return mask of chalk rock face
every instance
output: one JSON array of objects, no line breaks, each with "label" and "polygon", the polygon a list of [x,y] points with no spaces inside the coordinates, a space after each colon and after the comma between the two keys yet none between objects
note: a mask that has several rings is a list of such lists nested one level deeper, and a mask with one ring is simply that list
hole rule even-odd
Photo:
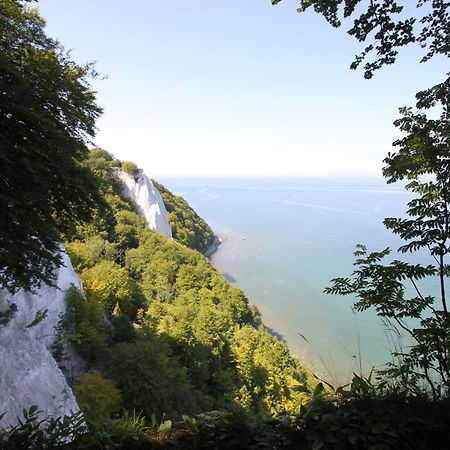
[{"label": "chalk rock face", "polygon": [[[17,311],[6,325],[0,325],[0,414],[6,413],[0,421],[0,428],[7,428],[17,423],[17,417],[22,417],[22,411],[36,404],[44,417],[57,417],[79,411],[79,407],[63,373],[53,357],[50,349],[55,340],[55,327],[66,308],[65,298],[67,290],[73,285],[82,290],[81,282],[64,248],[62,254],[64,266],[56,270],[55,277],[56,288],[44,285],[34,294],[20,291],[13,295],[6,291],[0,289],[0,311],[7,311],[11,302],[17,305]],[[37,312],[47,310],[47,316],[34,326],[28,327],[36,317]]]},{"label": "chalk rock face", "polygon": [[172,238],[172,234],[168,219],[168,215],[162,198],[159,192],[148,177],[140,170],[134,175],[130,174],[119,169],[114,169],[114,173],[122,182],[124,186],[124,195],[135,202],[138,213],[144,217],[150,229]]}]

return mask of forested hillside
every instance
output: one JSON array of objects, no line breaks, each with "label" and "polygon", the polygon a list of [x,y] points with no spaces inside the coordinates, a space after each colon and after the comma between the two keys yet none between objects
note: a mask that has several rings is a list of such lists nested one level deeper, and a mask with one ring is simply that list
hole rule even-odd
[{"label": "forested hillside", "polygon": [[214,240],[214,233],[206,222],[199,216],[196,213],[182,197],[173,194],[162,185],[154,180],[152,180],[154,184],[161,194],[167,210],[169,214],[169,221],[172,231],[174,239],[181,243],[204,254],[212,244]]},{"label": "forested hillside", "polygon": [[[141,411],[147,416],[178,418],[187,413],[197,413],[219,408],[239,410],[261,418],[297,411],[304,397],[293,389],[305,384],[307,379],[306,372],[289,354],[285,345],[270,335],[261,322],[258,312],[250,306],[243,292],[229,284],[200,253],[148,229],[143,219],[136,214],[134,205],[122,196],[122,187],[109,170],[119,163],[104,150],[94,149],[84,164],[99,178],[99,187],[108,211],[107,215],[94,214],[95,220],[78,224],[67,237],[66,246],[75,268],[80,272],[86,295],[73,291],[69,296],[70,309],[61,326],[62,342],[72,342],[80,353],[89,363],[89,370],[99,371],[105,379],[113,380],[120,393],[120,403],[126,411]],[[180,212],[183,221],[180,226],[188,235],[193,224],[186,217],[198,217],[182,198],[174,196],[164,189],[164,199],[172,199],[172,211]],[[104,394],[98,385],[92,398],[80,400],[82,410],[89,411]],[[196,219],[206,231],[206,236],[196,229],[197,242],[207,243],[211,232],[204,222]],[[86,377],[74,392],[84,392],[93,381]],[[172,223],[177,224],[177,213],[172,216]]]},{"label": "forested hillside", "polygon": [[[213,238],[211,230],[184,201],[158,184],[169,211],[175,240],[149,229],[131,201],[124,197],[116,167],[135,175],[136,164],[119,161],[103,149],[89,150],[101,111],[88,80],[96,75],[91,64],[77,65],[59,42],[45,35],[45,22],[29,0],[0,0],[0,284],[0,327],[8,328],[43,285],[55,291],[55,269],[70,266],[62,248],[63,241],[85,289],[68,288],[56,333],[38,336],[28,332],[48,318],[45,306],[15,329],[13,335],[27,338],[0,342],[16,365],[14,371],[3,357],[0,374],[3,385],[0,398],[21,404],[12,387],[27,377],[22,399],[28,402],[39,389],[58,402],[56,414],[63,410],[59,400],[66,393],[44,378],[42,354],[33,350],[37,341],[67,385],[43,341],[50,335],[53,355],[65,369],[82,412],[58,418],[48,411],[39,417],[40,405],[26,406],[22,417],[0,429],[0,449],[226,449],[449,449],[448,428],[450,421],[450,316],[448,302],[450,211],[450,79],[446,73],[442,82],[416,94],[415,108],[403,107],[395,124],[404,137],[394,142],[394,151],[387,156],[383,173],[389,182],[404,180],[415,198],[408,203],[407,217],[385,219],[385,226],[405,241],[398,252],[428,251],[433,264],[411,264],[401,260],[383,262],[390,249],[369,253],[364,246],[357,246],[354,273],[333,280],[326,292],[353,296],[357,312],[372,308],[401,339],[400,329],[410,336],[413,344],[394,348],[390,365],[354,375],[350,385],[338,387],[313,378],[265,328],[256,309],[250,305],[243,292],[228,283],[200,252],[204,252]],[[342,15],[353,23],[348,32],[360,42],[373,39],[352,64],[353,69],[364,63],[364,75],[370,79],[377,70],[396,61],[398,48],[415,43],[426,50],[423,63],[435,56],[449,57],[449,2],[417,0],[415,5],[423,14],[410,18],[394,0],[299,0],[300,13],[311,7],[337,28]],[[423,294],[419,282],[433,277],[440,291],[437,296]],[[7,301],[15,293],[22,306]],[[51,300],[41,295],[42,304]]]}]

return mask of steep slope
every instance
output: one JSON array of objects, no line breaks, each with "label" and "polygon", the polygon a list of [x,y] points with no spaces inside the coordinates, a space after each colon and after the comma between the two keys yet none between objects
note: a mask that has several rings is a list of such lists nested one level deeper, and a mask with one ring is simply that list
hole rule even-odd
[{"label": "steep slope", "polygon": [[119,168],[113,168],[113,173],[117,178],[121,180],[124,186],[124,192],[125,197],[131,200],[135,203],[138,213],[145,218],[147,224],[150,229],[165,235],[171,238],[172,234],[167,212],[161,195],[152,182],[140,169],[133,174],[128,173]]},{"label": "steep slope", "polygon": [[174,239],[184,245],[200,252],[208,256],[208,251],[218,238],[215,238],[214,233],[207,223],[191,207],[185,199],[179,196],[175,195],[158,182],[152,180],[153,184],[159,191],[163,200],[168,213],[168,217]]},{"label": "steep slope", "polygon": [[[250,304],[244,293],[232,285],[197,251],[150,229],[132,199],[139,199],[139,189],[149,190],[149,185],[135,163],[119,161],[104,150],[95,149],[86,163],[100,179],[100,185],[110,212],[107,221],[101,213],[91,225],[79,228],[75,238],[68,245],[69,254],[83,281],[86,295],[79,305],[98,305],[109,318],[111,329],[104,335],[101,329],[92,333],[107,345],[103,352],[92,352],[91,333],[81,336],[77,343],[77,351],[98,356],[94,362],[104,377],[112,380],[121,391],[124,409],[142,411],[145,416],[176,419],[187,413],[193,414],[215,409],[234,409],[256,416],[269,416],[293,412],[298,409],[304,397],[295,389],[308,382],[308,375],[296,360],[291,358],[285,345],[270,335],[261,322],[258,312]],[[196,213],[183,201],[182,210],[189,208],[181,223],[177,223],[178,215],[174,215],[175,224],[193,232],[192,216]],[[128,199],[124,198],[124,181],[128,182]],[[99,397],[103,395],[101,389],[95,389]],[[200,237],[205,237],[201,227]],[[81,408],[90,408],[88,403]],[[165,196],[175,198],[172,193]]]},{"label": "steep slope", "polygon": [[[11,304],[15,304],[18,309],[6,325],[0,327],[0,393],[0,413],[6,413],[0,420],[0,428],[6,428],[17,421],[17,417],[22,416],[22,408],[28,409],[33,405],[38,405],[43,417],[56,417],[78,411],[79,408],[71,389],[51,353],[51,347],[55,341],[55,329],[61,316],[66,310],[65,296],[68,289],[73,285],[82,290],[81,282],[73,267],[64,249],[61,253],[65,265],[56,270],[54,287],[44,285],[33,294],[28,292],[20,291],[13,295],[4,290],[0,290],[0,308],[3,312],[8,310]],[[45,313],[44,318],[39,321],[35,319]]]}]

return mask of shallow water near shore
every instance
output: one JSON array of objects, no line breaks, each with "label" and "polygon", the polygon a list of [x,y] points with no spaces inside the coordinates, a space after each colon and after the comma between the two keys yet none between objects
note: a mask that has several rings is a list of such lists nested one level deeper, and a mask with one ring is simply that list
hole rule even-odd
[{"label": "shallow water near shore", "polygon": [[[399,217],[404,215],[407,202],[413,197],[400,186],[387,185],[383,179],[309,178],[224,178],[218,179],[194,178],[162,178],[158,180],[176,194],[184,197],[224,240],[212,257],[212,263],[231,282],[243,290],[260,311],[265,325],[287,343],[292,353],[300,358],[302,363],[329,382],[338,385],[348,382],[353,372],[368,371],[374,366],[378,367],[390,361],[390,345],[384,328],[373,311],[355,314],[351,309],[353,298],[325,295],[323,291],[332,278],[350,275],[353,268],[353,253],[356,243],[366,244],[369,251],[382,249],[389,245],[396,249],[401,242],[383,227],[382,220],[386,217]],[[424,285],[426,289],[433,289],[433,285]]]}]

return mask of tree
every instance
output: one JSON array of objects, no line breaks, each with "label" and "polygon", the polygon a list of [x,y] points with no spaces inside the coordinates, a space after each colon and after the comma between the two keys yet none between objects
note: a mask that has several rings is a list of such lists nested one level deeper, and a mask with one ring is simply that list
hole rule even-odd
[{"label": "tree", "polygon": [[[366,43],[371,40],[360,54],[356,56],[350,67],[355,70],[369,55],[375,53],[375,58],[364,65],[364,78],[372,78],[375,71],[386,65],[393,64],[396,60],[399,48],[411,44],[417,44],[428,51],[420,62],[424,62],[436,55],[450,56],[450,3],[443,0],[417,0],[416,7],[416,12],[419,17],[413,17],[408,10],[413,8],[410,1],[407,10],[395,0],[299,0],[300,5],[298,11],[303,12],[312,7],[317,13],[322,14],[329,23],[336,28],[342,26],[342,21],[353,18],[353,24],[347,32],[361,42]],[[272,0],[272,4],[276,4],[283,0]],[[357,16],[359,10],[363,11]]]},{"label": "tree", "polygon": [[43,283],[51,284],[55,266],[61,265],[61,259],[58,252],[62,234],[73,222],[90,218],[92,208],[100,203],[97,193],[95,177],[81,163],[88,153],[86,145],[95,132],[95,121],[102,110],[95,104],[95,96],[88,83],[88,77],[94,74],[90,65],[81,66],[72,61],[58,42],[46,36],[44,30],[45,23],[36,10],[32,10],[17,0],[0,0],[0,210],[0,283],[12,292],[20,288],[31,290]]},{"label": "tree", "polygon": [[[433,264],[411,264],[396,260],[388,264],[382,264],[382,260],[389,255],[390,250],[368,253],[364,246],[358,246],[356,265],[352,278],[336,278],[326,292],[343,295],[356,294],[355,310],[362,311],[374,306],[379,316],[392,323],[409,336],[412,343],[408,351],[394,353],[400,363],[391,366],[387,373],[401,380],[403,386],[414,392],[429,390],[435,398],[450,394],[450,318],[446,287],[450,273],[450,266],[447,261],[450,246],[450,80],[436,87],[418,94],[418,107],[426,108],[441,105],[441,116],[436,119],[430,119],[422,112],[413,112],[411,108],[403,108],[401,118],[394,123],[408,135],[394,143],[398,151],[387,156],[383,172],[390,182],[406,179],[410,182],[405,187],[419,196],[408,203],[408,218],[386,218],[384,225],[407,242],[398,249],[401,253],[427,251],[432,256]],[[425,293],[419,282],[427,277],[435,277],[438,281],[439,291]],[[413,290],[414,295],[407,295],[407,282]],[[423,177],[431,175],[431,181]]]},{"label": "tree", "polygon": [[81,275],[86,293],[87,298],[105,304],[105,309],[109,316],[124,314],[130,319],[134,319],[137,312],[143,305],[143,297],[137,284],[129,275],[126,269],[120,266],[113,261],[104,260],[90,268],[84,270]]},{"label": "tree", "polygon": [[94,372],[90,373],[84,373],[79,383],[74,386],[74,392],[78,403],[88,424],[95,427],[99,427],[116,411],[122,406],[121,392],[116,386],[114,382],[102,376],[100,373]]},{"label": "tree", "polygon": [[[450,319],[446,288],[450,267],[446,260],[450,250],[450,77],[445,82],[416,94],[416,109],[400,107],[401,117],[393,124],[407,135],[393,144],[398,150],[386,156],[383,172],[389,183],[407,179],[406,188],[419,196],[408,203],[408,218],[386,218],[384,225],[407,242],[398,249],[400,253],[428,251],[434,264],[413,264],[398,260],[386,264],[382,261],[391,253],[391,249],[368,253],[364,245],[357,246],[355,270],[350,278],[345,277],[332,280],[333,285],[325,290],[329,294],[356,295],[355,310],[360,311],[373,307],[384,321],[410,336],[411,344],[408,349],[393,352],[399,363],[391,365],[386,372],[410,392],[430,392],[434,398],[450,395]],[[399,47],[415,43],[428,50],[420,62],[425,62],[436,55],[450,56],[450,3],[442,0],[418,0],[415,7],[423,13],[421,17],[405,17],[404,8],[393,0],[373,0],[366,2],[359,0],[300,0],[300,13],[312,7],[334,27],[341,26],[341,15],[345,20],[355,16],[356,10],[363,9],[347,32],[361,42],[372,41],[352,63],[350,68],[355,69],[372,54],[376,54],[375,59],[364,64],[364,78],[371,78],[377,69],[395,63]],[[427,277],[437,277],[439,292],[425,292],[420,281]],[[434,119],[427,116],[426,111],[432,109]],[[409,295],[407,284],[414,294]],[[273,0],[274,5],[281,0]]]},{"label": "tree", "polygon": [[173,356],[168,346],[162,341],[151,335],[141,337],[134,342],[128,343],[120,343],[115,347],[110,364],[111,375],[122,392],[124,402],[129,410],[133,409],[143,412],[148,418],[154,413],[159,419],[165,415],[172,418],[179,417],[183,414],[200,411],[198,401],[201,396],[193,387],[185,368],[181,367],[177,358]]}]

